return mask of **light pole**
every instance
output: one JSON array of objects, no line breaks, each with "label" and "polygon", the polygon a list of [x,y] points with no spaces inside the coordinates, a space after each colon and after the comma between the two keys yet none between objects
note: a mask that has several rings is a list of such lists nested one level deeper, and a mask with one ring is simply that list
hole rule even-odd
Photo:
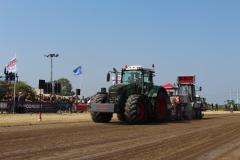
[{"label": "light pole", "polygon": [[51,94],[53,95],[54,93],[54,88],[53,75],[53,60],[54,56],[56,58],[60,55],[58,54],[47,54],[49,55],[44,55],[45,57],[50,58],[51,62],[51,74],[50,72],[51,76],[51,79],[50,79],[52,86]]}]

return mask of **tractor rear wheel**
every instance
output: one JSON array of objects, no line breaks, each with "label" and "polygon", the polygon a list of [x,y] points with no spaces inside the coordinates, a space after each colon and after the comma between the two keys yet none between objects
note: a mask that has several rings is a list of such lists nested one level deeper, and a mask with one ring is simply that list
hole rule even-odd
[{"label": "tractor rear wheel", "polygon": [[183,106],[180,105],[176,106],[176,120],[179,121],[183,119],[183,114],[182,107]]},{"label": "tractor rear wheel", "polygon": [[191,104],[186,104],[184,107],[184,115],[183,116],[185,120],[192,120],[193,116],[192,117],[193,112],[193,108]]},{"label": "tractor rear wheel", "polygon": [[202,119],[202,115],[201,108],[198,108],[197,111],[197,119]]},{"label": "tractor rear wheel", "polygon": [[[97,123],[107,123],[111,121],[113,115],[112,113],[98,112],[91,112],[91,116],[93,121]],[[98,94],[93,98],[92,102],[95,103],[106,103],[107,97],[107,95],[105,94]]]},{"label": "tractor rear wheel", "polygon": [[144,122],[146,120],[145,103],[145,98],[141,95],[132,95],[130,96],[129,96],[125,106],[125,112],[124,112],[126,120],[128,123],[133,124]]},{"label": "tractor rear wheel", "polygon": [[169,97],[165,89],[164,88],[160,88],[160,89],[157,96],[155,103],[155,107],[154,112],[155,116],[154,116],[155,118],[154,119],[158,121],[161,121],[169,119],[170,117],[168,109],[168,104],[170,101]]},{"label": "tractor rear wheel", "polygon": [[198,119],[198,109],[197,108],[193,108],[192,113],[192,119]]}]

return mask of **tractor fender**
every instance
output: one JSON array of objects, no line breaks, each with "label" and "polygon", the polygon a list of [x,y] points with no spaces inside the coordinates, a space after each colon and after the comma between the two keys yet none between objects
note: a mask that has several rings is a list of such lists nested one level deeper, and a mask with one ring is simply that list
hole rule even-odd
[{"label": "tractor fender", "polygon": [[167,109],[172,109],[172,104],[169,96],[166,89],[164,87],[160,86],[158,90],[158,95],[160,93],[164,93],[166,97]]},{"label": "tractor fender", "polygon": [[156,98],[158,95],[158,93],[161,87],[159,86],[153,86],[149,91],[147,95],[148,97],[152,98]]},{"label": "tractor fender", "polygon": [[[147,96],[152,98],[156,98],[161,91],[163,93],[164,91],[165,95],[168,95],[166,89],[164,87],[160,86],[153,86],[149,92],[148,92]],[[168,102],[166,103],[171,103],[170,100],[169,96],[168,98]]]}]

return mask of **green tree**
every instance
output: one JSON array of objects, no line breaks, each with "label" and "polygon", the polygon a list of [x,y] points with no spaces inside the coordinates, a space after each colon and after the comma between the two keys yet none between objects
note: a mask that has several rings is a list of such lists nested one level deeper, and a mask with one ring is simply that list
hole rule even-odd
[{"label": "green tree", "polygon": [[4,81],[0,81],[0,100],[2,100],[2,99],[6,94],[8,91],[8,84]]},{"label": "green tree", "polygon": [[61,91],[60,95],[65,96],[72,96],[73,94],[72,89],[72,85],[68,79],[66,78],[61,78],[56,81],[56,82],[61,84]]},{"label": "green tree", "polygon": [[[25,82],[21,81],[20,81],[16,83],[16,93],[21,92],[29,94],[33,97],[34,97],[36,93],[35,92],[34,88],[33,88]],[[13,88],[12,89],[13,91]]]},{"label": "green tree", "polygon": [[[30,94],[33,98],[34,97],[36,93],[35,92],[33,88],[25,82],[21,81],[20,81],[16,83],[16,94],[20,92],[22,92],[26,94]],[[4,81],[0,81],[0,101],[8,92],[8,94],[12,94],[13,96],[14,90],[14,83],[8,83]]]}]

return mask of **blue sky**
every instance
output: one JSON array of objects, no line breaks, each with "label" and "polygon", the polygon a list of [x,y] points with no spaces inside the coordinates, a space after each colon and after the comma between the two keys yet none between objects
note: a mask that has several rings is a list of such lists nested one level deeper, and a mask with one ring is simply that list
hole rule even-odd
[{"label": "blue sky", "polygon": [[[54,62],[54,79],[65,77],[69,79],[76,89],[82,84],[82,93],[86,96],[92,95],[102,87],[109,85],[106,81],[106,73],[114,67],[120,68],[127,64],[139,64],[149,68],[154,63],[156,67],[157,76],[155,80],[158,85],[170,82],[175,82],[178,75],[188,74],[195,74],[199,85],[204,88],[202,94],[212,103],[222,103],[229,98],[230,92],[235,96],[240,81],[239,67],[240,53],[240,1],[235,0],[123,0],[42,0],[0,0],[0,67],[3,71],[4,66],[16,53],[18,61],[18,70],[20,79],[27,82],[37,88],[39,79],[50,80],[50,61],[42,55],[50,53],[56,53],[60,55]],[[83,76],[75,77],[72,72],[80,64],[83,69]]]}]

